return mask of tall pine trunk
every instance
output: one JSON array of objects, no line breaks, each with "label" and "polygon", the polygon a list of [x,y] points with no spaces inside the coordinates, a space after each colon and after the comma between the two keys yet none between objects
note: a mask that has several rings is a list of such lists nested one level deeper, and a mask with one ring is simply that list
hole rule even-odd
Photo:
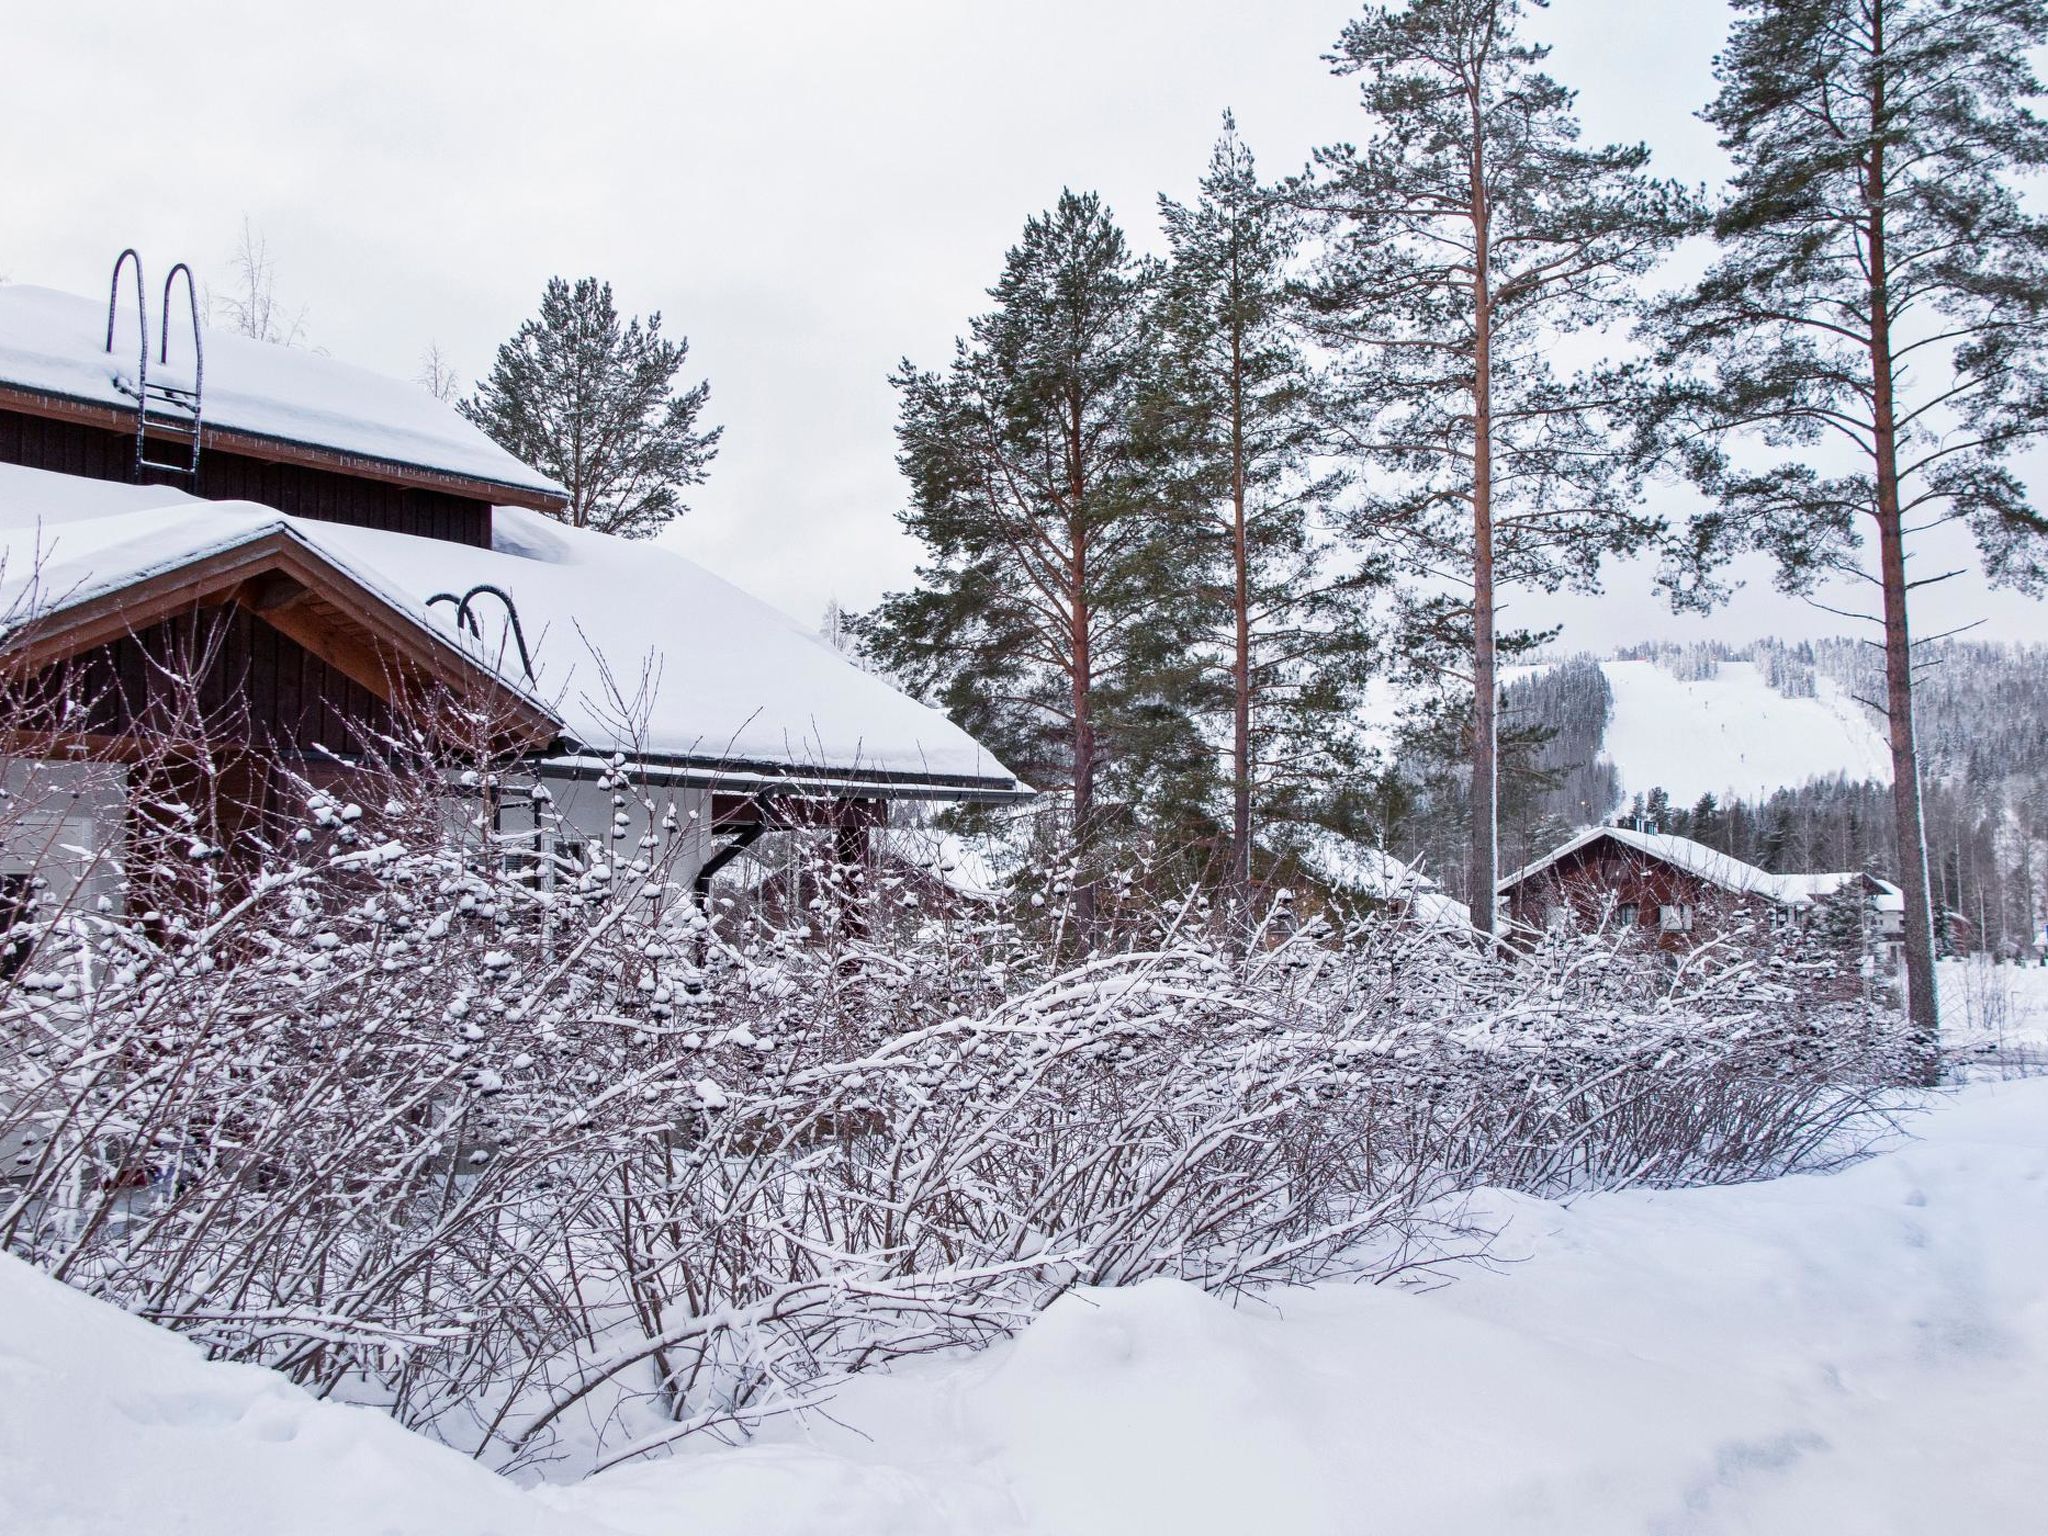
[{"label": "tall pine trunk", "polygon": [[1470,911],[1475,929],[1487,936],[1495,934],[1495,890],[1498,882],[1497,703],[1492,486],[1491,332],[1494,321],[1490,281],[1490,231],[1479,77],[1475,71],[1470,88],[1473,139],[1470,167],[1470,205],[1474,236],[1473,302],[1474,336],[1472,396],[1473,406],[1473,707],[1471,741]]},{"label": "tall pine trunk", "polygon": [[1080,876],[1073,892],[1073,912],[1082,943],[1092,945],[1096,931],[1097,890],[1091,861],[1094,825],[1094,778],[1097,752],[1092,713],[1092,612],[1089,565],[1089,524],[1086,501],[1088,486],[1082,465],[1084,413],[1078,395],[1071,397],[1069,409],[1071,589],[1072,841]]},{"label": "tall pine trunk", "polygon": [[1930,1087],[1939,1072],[1939,1015],[1929,874],[1913,708],[1912,663],[1903,521],[1897,460],[1897,435],[1885,199],[1888,189],[1884,135],[1886,127],[1884,10],[1881,3],[1873,13],[1872,141],[1866,195],[1876,498],[1886,671],[1886,705],[1890,735],[1898,876],[1904,903],[1903,937],[1909,1017],[1916,1046],[1916,1073]]},{"label": "tall pine trunk", "polygon": [[1240,328],[1232,329],[1231,415],[1232,513],[1235,645],[1233,661],[1233,784],[1231,878],[1232,893],[1243,915],[1249,914],[1251,888],[1252,802],[1251,721],[1252,704],[1251,609],[1244,432],[1244,383],[1243,338]]}]

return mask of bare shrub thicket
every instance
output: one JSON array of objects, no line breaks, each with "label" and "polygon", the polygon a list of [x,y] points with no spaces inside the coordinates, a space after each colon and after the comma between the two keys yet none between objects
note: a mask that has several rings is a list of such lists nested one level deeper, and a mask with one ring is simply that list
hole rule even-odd
[{"label": "bare shrub thicket", "polygon": [[[367,743],[361,763],[269,765],[262,813],[203,805],[184,786],[226,784],[216,719],[174,713],[125,776],[135,831],[103,856],[99,897],[21,907],[0,997],[0,1243],[70,1283],[192,1336],[218,1357],[269,1364],[318,1392],[370,1402],[499,1466],[604,1464],[813,1400],[839,1376],[914,1352],[978,1343],[1013,1330],[1064,1290],[1172,1274],[1221,1292],[1334,1275],[1387,1278],[1461,1250],[1456,1195],[1486,1183],[1539,1192],[1753,1178],[1851,1157],[1883,1123],[1895,1045],[1881,1016],[1811,1000],[1795,956],[1764,942],[1720,945],[1666,975],[1598,938],[1562,938],[1510,965],[1445,935],[1381,921],[1220,946],[1194,903],[1121,924],[1119,946],[1079,961],[994,906],[932,904],[907,873],[834,864],[827,837],[802,901],[698,911],[678,861],[688,819],[619,762],[607,778],[621,832],[585,859],[495,823],[546,824],[548,802],[472,735],[450,758],[450,707],[435,728]],[[28,756],[9,762],[6,817],[17,834],[58,771]]]}]

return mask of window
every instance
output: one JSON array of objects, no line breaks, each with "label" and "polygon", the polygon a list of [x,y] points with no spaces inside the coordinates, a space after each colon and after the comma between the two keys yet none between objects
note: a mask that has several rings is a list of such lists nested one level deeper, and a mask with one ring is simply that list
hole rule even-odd
[{"label": "window", "polygon": [[34,877],[28,873],[12,872],[0,875],[0,978],[13,978],[24,968],[33,947],[31,934],[15,931],[30,920],[35,902]]},{"label": "window", "polygon": [[1689,904],[1679,903],[1662,904],[1659,909],[1659,931],[1666,933],[1687,933],[1693,930],[1693,909]]},{"label": "window", "polygon": [[1617,906],[1615,915],[1617,925],[1623,927],[1635,927],[1639,920],[1639,911],[1638,904],[1634,902],[1623,902]]}]

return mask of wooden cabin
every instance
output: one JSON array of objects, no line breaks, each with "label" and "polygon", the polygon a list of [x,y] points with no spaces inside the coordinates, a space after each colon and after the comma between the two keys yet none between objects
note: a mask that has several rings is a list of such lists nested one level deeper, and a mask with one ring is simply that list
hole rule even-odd
[{"label": "wooden cabin", "polygon": [[[521,762],[562,824],[596,850],[650,832],[655,811],[636,797],[622,826],[611,783],[621,771],[681,809],[693,841],[685,862],[703,885],[738,843],[777,827],[832,825],[853,853],[895,800],[1001,801],[1030,792],[950,720],[857,668],[800,626],[667,548],[564,526],[565,492],[421,389],[326,357],[199,329],[190,287],[156,296],[122,275],[141,264],[124,252],[109,303],[33,287],[0,285],[0,659],[15,687],[92,697],[90,716],[22,730],[33,709],[8,722],[9,774],[35,763],[64,762],[64,802],[0,852],[0,896],[21,861],[59,846],[85,854],[120,837],[138,733],[167,702],[163,678],[197,661],[197,704],[237,721],[250,749],[205,766],[214,777],[286,758],[303,773],[341,772],[399,708],[431,695],[475,701],[489,723],[489,751]],[[261,802],[262,784],[253,778],[232,797]]]},{"label": "wooden cabin", "polygon": [[1586,829],[1555,850],[1501,881],[1499,894],[1512,930],[1531,935],[1567,928],[1633,931],[1657,950],[1678,953],[1725,932],[1739,920],[1781,925],[1814,905],[1814,895],[1797,884],[1810,877],[1774,875],[1686,838],[1604,826]]}]

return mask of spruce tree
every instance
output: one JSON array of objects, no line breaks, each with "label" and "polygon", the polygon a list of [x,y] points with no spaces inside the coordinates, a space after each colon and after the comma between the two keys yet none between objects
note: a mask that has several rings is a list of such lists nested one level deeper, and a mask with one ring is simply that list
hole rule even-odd
[{"label": "spruce tree", "polygon": [[2048,310],[2048,226],[2023,208],[2012,179],[2048,164],[2048,130],[2030,108],[2041,89],[2028,55],[2048,41],[2048,5],[2030,0],[1737,0],[1737,21],[1716,69],[1720,90],[1704,115],[1719,131],[1735,172],[1713,222],[1719,256],[1707,276],[1656,316],[1665,364],[1681,373],[1661,422],[1717,505],[1690,529],[1696,593],[1712,594],[1705,570],[1742,543],[1775,552],[1784,584],[1797,591],[1833,570],[1863,571],[1863,537],[1874,534],[1881,616],[1909,1006],[1929,1079],[1937,1068],[1938,1018],[1925,820],[1915,726],[1910,591],[1940,576],[1910,570],[1908,542],[1916,530],[1959,519],[1972,528],[1992,578],[2038,588],[2048,570],[2048,528],[2006,461],[2015,448],[2048,427],[2040,329]]},{"label": "spruce tree", "polygon": [[1290,282],[1303,238],[1299,213],[1258,180],[1253,157],[1228,114],[1193,205],[1159,199],[1171,253],[1161,286],[1161,313],[1167,346],[1166,409],[1177,430],[1181,468],[1189,477],[1204,563],[1205,627],[1215,638],[1209,698],[1222,716],[1229,808],[1228,886],[1241,912],[1249,908],[1256,819],[1279,830],[1330,821],[1366,757],[1355,719],[1371,655],[1365,603],[1380,574],[1334,545],[1327,516],[1339,481],[1312,466],[1327,437],[1325,395],[1305,352]]},{"label": "spruce tree", "polygon": [[1359,76],[1370,136],[1321,150],[1304,195],[1325,212],[1331,253],[1318,293],[1332,339],[1350,352],[1351,452],[1370,466],[1379,489],[1358,520],[1362,536],[1388,539],[1433,580],[1458,580],[1470,597],[1416,610],[1460,631],[1473,701],[1468,744],[1471,791],[1469,890],[1475,926],[1491,934],[1498,867],[1498,599],[1504,585],[1546,591],[1594,582],[1603,555],[1641,547],[1660,526],[1641,512],[1606,423],[1619,378],[1564,377],[1553,362],[1560,335],[1609,325],[1626,301],[1631,284],[1696,217],[1692,202],[1677,186],[1649,178],[1645,146],[1584,146],[1570,92],[1541,70],[1549,49],[1521,39],[1522,0],[1413,0],[1370,7],[1346,28],[1330,61],[1338,74]]},{"label": "spruce tree", "polygon": [[509,452],[560,482],[570,494],[561,519],[575,526],[632,538],[650,537],[686,509],[678,491],[705,480],[723,428],[698,428],[709,395],[708,381],[679,389],[678,378],[688,357],[689,342],[664,338],[660,312],[621,323],[609,284],[588,277],[571,284],[557,276],[545,286],[539,313],[500,346],[491,374],[458,409]]},{"label": "spruce tree", "polygon": [[1188,554],[1146,424],[1157,389],[1158,339],[1152,316],[1157,271],[1135,256],[1097,195],[1065,191],[1055,208],[1030,219],[990,294],[994,307],[974,320],[945,372],[922,370],[905,360],[891,380],[899,392],[899,463],[911,490],[900,520],[925,548],[915,589],[888,596],[862,626],[870,652],[1041,787],[1068,786],[1074,846],[1084,872],[1075,891],[1076,916],[1085,935],[1095,923],[1095,851],[1104,829],[1141,799],[1182,776],[1199,752],[1179,703],[1190,663]]}]

